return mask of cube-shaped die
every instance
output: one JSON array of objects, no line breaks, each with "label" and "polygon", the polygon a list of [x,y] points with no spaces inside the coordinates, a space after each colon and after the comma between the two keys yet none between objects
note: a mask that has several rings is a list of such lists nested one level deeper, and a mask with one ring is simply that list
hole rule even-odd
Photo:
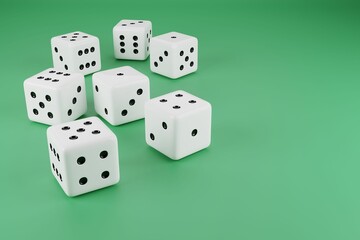
[{"label": "cube-shaped die", "polygon": [[54,68],[64,71],[75,72],[80,73],[84,75],[90,74],[100,70],[101,68],[100,47],[98,38],[94,36],[78,31],[54,37],[51,39],[52,55]]},{"label": "cube-shaped die", "polygon": [[117,183],[120,179],[118,152],[118,145],[116,136],[99,118],[95,117],[88,118],[49,127],[47,131],[47,135],[51,169],[54,176],[64,191],[69,196],[75,196],[109,186]]},{"label": "cube-shaped die", "polygon": [[75,120],[86,112],[87,107],[84,76],[81,74],[56,71],[55,69],[50,68],[25,80],[24,83],[24,89],[27,111],[29,119],[33,121],[51,125]]},{"label": "cube-shaped die", "polygon": [[198,65],[198,42],[197,38],[187,35],[176,32],[172,32],[151,38],[150,55],[150,65],[151,71],[165,76],[171,78],[175,79],[191,73],[197,71]]},{"label": "cube-shaped die", "polygon": [[96,112],[105,119],[112,125],[118,125],[144,118],[144,105],[147,100],[149,100],[150,93],[149,80],[147,76],[129,66],[126,66],[99,72],[94,74],[92,79],[93,81],[94,103]]},{"label": "cube-shaped die", "polygon": [[179,90],[150,100],[145,105],[145,122],[146,140],[147,144],[159,151],[170,158],[177,160],[208,147],[211,141],[211,113],[212,109],[211,105],[207,102],[186,92]]},{"label": "cube-shaped die", "polygon": [[152,24],[150,21],[140,20],[121,20],[113,29],[113,36],[114,52],[115,58],[119,59],[138,60],[145,60],[149,55],[149,49],[150,41],[152,34]]}]

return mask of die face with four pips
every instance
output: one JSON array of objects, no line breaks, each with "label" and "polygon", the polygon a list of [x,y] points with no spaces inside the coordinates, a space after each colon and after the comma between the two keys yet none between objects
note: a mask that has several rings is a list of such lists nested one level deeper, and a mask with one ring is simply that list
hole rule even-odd
[{"label": "die face with four pips", "polygon": [[61,35],[52,38],[51,41],[52,55],[54,67],[59,70],[80,73],[86,75],[93,73],[100,70],[101,68],[100,47],[99,40],[97,37],[78,31],[70,33]]},{"label": "die face with four pips", "polygon": [[47,131],[47,135],[51,169],[54,176],[64,191],[69,196],[75,196],[102,188],[116,184],[120,179],[118,152],[118,143],[115,135],[98,117],[92,117],[49,127]]}]

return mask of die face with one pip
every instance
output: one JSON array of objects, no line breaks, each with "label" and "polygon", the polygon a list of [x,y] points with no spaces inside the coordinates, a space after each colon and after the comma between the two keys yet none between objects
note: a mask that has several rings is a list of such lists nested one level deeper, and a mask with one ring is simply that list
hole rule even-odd
[{"label": "die face with one pip", "polygon": [[70,33],[54,37],[51,39],[52,55],[53,60],[54,68],[64,71],[75,72],[85,75],[101,70],[100,50],[99,39],[96,37],[79,31]]},{"label": "die face with one pip", "polygon": [[149,100],[150,92],[149,80],[147,76],[129,66],[126,66],[99,72],[94,74],[92,78],[93,83],[94,101],[96,112],[111,124],[114,125],[118,125],[144,118],[144,105],[147,100]]},{"label": "die face with one pip", "polygon": [[150,65],[151,71],[165,76],[171,78],[175,79],[191,73],[197,71],[198,65],[198,42],[197,38],[176,32],[171,32],[169,33],[154,37],[151,39],[150,54]]},{"label": "die face with one pip", "polygon": [[170,158],[177,160],[208,147],[211,141],[211,113],[212,109],[211,105],[207,102],[184,91],[177,91],[152,99],[145,104],[145,124],[146,140],[147,144],[159,151]]},{"label": "die face with one pip", "polygon": [[85,82],[83,74],[63,72],[51,68],[29,78],[24,81],[24,89],[27,111],[29,119],[36,122],[52,125],[75,120],[85,113],[87,109],[86,95],[85,90]]},{"label": "die face with one pip", "polygon": [[64,191],[69,196],[75,196],[102,188],[118,183],[120,179],[118,156],[118,145],[116,136],[101,120],[95,117],[88,118],[49,127],[47,131],[47,135],[51,169],[54,176]]},{"label": "die face with one pip", "polygon": [[152,24],[150,21],[140,20],[121,20],[113,29],[113,34],[114,52],[115,58],[119,59],[138,60],[145,60],[149,55],[150,50],[149,49],[150,41],[152,34]]}]

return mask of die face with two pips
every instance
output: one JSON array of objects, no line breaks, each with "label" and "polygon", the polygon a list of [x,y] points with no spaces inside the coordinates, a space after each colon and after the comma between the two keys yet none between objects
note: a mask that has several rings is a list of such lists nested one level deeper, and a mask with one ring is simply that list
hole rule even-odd
[{"label": "die face with two pips", "polygon": [[24,81],[24,89],[27,111],[29,119],[33,121],[51,125],[75,120],[86,112],[87,107],[84,76],[80,74],[58,71],[52,68],[50,68],[35,75],[29,78]]},{"label": "die face with two pips", "polygon": [[130,20],[124,19],[119,22],[113,29],[113,34],[114,54],[115,58],[119,59],[138,60],[145,60],[149,55],[150,51],[149,47],[152,35],[152,25],[150,21],[142,20]]},{"label": "die face with two pips", "polygon": [[52,55],[54,67],[59,70],[80,73],[86,75],[93,73],[101,69],[100,46],[98,38],[94,36],[78,31],[70,33],[54,37],[51,40]]},{"label": "die face with two pips", "polygon": [[118,145],[116,136],[101,120],[95,117],[88,118],[49,127],[47,131],[47,135],[51,169],[54,176],[64,191],[69,196],[75,196],[116,184],[120,179],[118,156]]},{"label": "die face with two pips", "polygon": [[197,38],[191,36],[176,32],[172,32],[151,38],[150,55],[150,69],[154,72],[162,75],[167,77],[175,79],[189,74],[197,71],[198,65],[198,42]]},{"label": "die face with two pips", "polygon": [[147,144],[159,151],[170,158],[176,160],[180,159],[208,147],[211,141],[211,106],[208,102],[186,92],[179,90],[150,100],[145,105],[145,124],[146,140]]},{"label": "die face with two pips", "polygon": [[101,116],[111,124],[114,125],[118,125],[144,118],[144,105],[147,100],[149,100],[150,94],[150,86],[148,77],[140,72],[131,67],[126,66],[124,67],[117,68],[99,72],[93,75],[93,86],[95,110]]}]

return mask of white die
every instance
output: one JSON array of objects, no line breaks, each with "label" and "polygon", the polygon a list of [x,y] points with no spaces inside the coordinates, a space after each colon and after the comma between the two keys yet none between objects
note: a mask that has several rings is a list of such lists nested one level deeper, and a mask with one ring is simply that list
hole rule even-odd
[{"label": "white die", "polygon": [[101,120],[95,117],[88,118],[49,127],[47,131],[47,135],[51,169],[54,176],[64,191],[69,196],[75,196],[102,188],[118,183],[120,179],[118,152],[118,145],[116,136]]},{"label": "white die", "polygon": [[147,76],[129,66],[126,66],[99,72],[94,74],[92,78],[93,84],[95,111],[112,125],[118,125],[144,118],[144,105],[147,100],[149,100],[150,93],[149,80]]},{"label": "white die", "polygon": [[145,60],[149,55],[149,49],[150,41],[152,34],[152,24],[150,21],[140,20],[121,20],[113,29],[113,34],[114,52],[115,58],[119,59],[140,60]]},{"label": "white die", "polygon": [[27,111],[29,119],[36,122],[52,125],[75,120],[85,113],[87,109],[87,104],[86,97],[84,76],[82,74],[61,72],[54,69],[50,68],[25,80],[24,83],[24,89]]},{"label": "white die", "polygon": [[145,105],[145,124],[146,140],[147,144],[159,151],[170,158],[177,160],[208,147],[211,141],[211,105],[207,102],[184,91],[179,90],[150,100]]},{"label": "white die", "polygon": [[53,60],[54,68],[64,71],[75,72],[85,75],[101,70],[100,48],[99,41],[97,37],[78,31],[54,37],[51,39],[52,55]]},{"label": "white die", "polygon": [[165,76],[171,78],[175,79],[191,73],[197,71],[198,65],[198,42],[197,38],[187,35],[175,32],[172,32],[151,38],[150,55],[150,65],[151,71]]}]

